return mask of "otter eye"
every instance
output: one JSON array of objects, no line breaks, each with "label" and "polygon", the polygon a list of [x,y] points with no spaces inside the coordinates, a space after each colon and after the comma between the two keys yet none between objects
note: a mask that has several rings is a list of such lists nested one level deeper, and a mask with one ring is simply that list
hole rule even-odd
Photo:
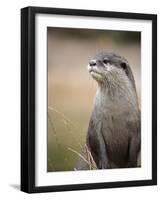
[{"label": "otter eye", "polygon": [[127,68],[127,64],[124,62],[123,63],[122,61],[121,66],[125,71]]},{"label": "otter eye", "polygon": [[105,58],[103,61],[104,65],[105,64],[109,63],[109,59]]}]

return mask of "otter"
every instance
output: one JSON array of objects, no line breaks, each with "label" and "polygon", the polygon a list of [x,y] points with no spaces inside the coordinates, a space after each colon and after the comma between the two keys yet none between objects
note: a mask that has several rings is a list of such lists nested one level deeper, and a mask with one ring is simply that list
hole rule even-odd
[{"label": "otter", "polygon": [[[96,94],[92,113],[90,118],[86,141],[89,151],[90,151],[98,169],[124,168],[139,167],[138,160],[140,155],[141,143],[141,129],[140,112],[134,78],[129,64],[127,60],[123,57],[114,53],[109,53],[103,52],[97,54],[94,59],[90,60],[88,66],[88,70],[93,79],[98,83],[98,88]],[[76,168],[80,170],[83,169],[87,169],[90,167],[85,163],[79,162]]]}]

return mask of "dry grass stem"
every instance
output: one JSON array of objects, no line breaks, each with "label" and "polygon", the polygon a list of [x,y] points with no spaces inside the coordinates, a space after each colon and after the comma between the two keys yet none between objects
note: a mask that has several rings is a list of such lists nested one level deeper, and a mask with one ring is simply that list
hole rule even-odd
[{"label": "dry grass stem", "polygon": [[65,124],[66,125],[70,124],[76,128],[77,130],[78,128],[79,127],[74,124],[76,123],[74,123],[63,114],[63,113],[52,107],[48,106],[48,109],[55,112],[61,116],[63,120],[63,121]]},{"label": "dry grass stem", "polygon": [[68,149],[76,154],[82,159],[83,159],[83,161],[87,163],[89,167],[90,170],[94,170],[97,169],[96,163],[95,162],[91,154],[91,153],[88,148],[86,144],[85,147],[85,149],[87,157],[87,159],[81,154],[75,150],[71,149],[73,148],[68,148]]}]

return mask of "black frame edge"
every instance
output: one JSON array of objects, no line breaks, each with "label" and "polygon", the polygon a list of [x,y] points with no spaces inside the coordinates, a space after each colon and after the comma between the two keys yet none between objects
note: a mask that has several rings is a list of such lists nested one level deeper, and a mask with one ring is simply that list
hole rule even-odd
[{"label": "black frame edge", "polygon": [[153,15],[152,24],[152,178],[154,185],[157,185],[157,15]]},{"label": "black frame edge", "polygon": [[29,176],[28,169],[28,141],[29,143],[28,138],[28,9],[26,8],[22,9],[21,10],[21,190],[25,192],[27,192],[29,187],[29,183],[28,176]]},{"label": "black frame edge", "polygon": [[21,191],[25,192],[30,193],[34,191],[35,183],[35,149],[34,151],[35,145],[35,66],[35,43],[34,45],[35,39],[35,22],[33,13],[30,7],[25,8],[21,9]]},{"label": "black frame edge", "polygon": [[35,187],[33,191],[31,192],[36,193],[55,192],[75,191],[86,190],[104,189],[116,188],[133,187],[148,186],[157,185],[152,181],[154,180],[140,180],[138,181],[126,181],[120,182],[98,183],[79,184],[74,185],[70,185],[52,186],[45,186]]},{"label": "black frame edge", "polygon": [[25,9],[33,9],[31,10],[35,13],[48,14],[57,14],[68,15],[85,16],[105,17],[114,18],[132,19],[137,19],[142,20],[140,19],[147,20],[152,20],[154,16],[155,19],[156,14],[142,13],[135,13],[112,11],[98,10],[74,9],[65,8],[47,7],[42,7],[29,6],[24,8]]}]

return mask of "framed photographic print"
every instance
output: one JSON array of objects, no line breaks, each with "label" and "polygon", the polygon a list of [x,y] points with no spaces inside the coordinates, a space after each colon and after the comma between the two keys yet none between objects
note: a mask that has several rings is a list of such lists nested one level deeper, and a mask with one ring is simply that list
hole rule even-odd
[{"label": "framed photographic print", "polygon": [[143,14],[101,11],[65,9],[55,8],[28,7],[21,9],[21,190],[28,193],[58,191],[139,186],[157,185],[157,16],[153,14]]}]

